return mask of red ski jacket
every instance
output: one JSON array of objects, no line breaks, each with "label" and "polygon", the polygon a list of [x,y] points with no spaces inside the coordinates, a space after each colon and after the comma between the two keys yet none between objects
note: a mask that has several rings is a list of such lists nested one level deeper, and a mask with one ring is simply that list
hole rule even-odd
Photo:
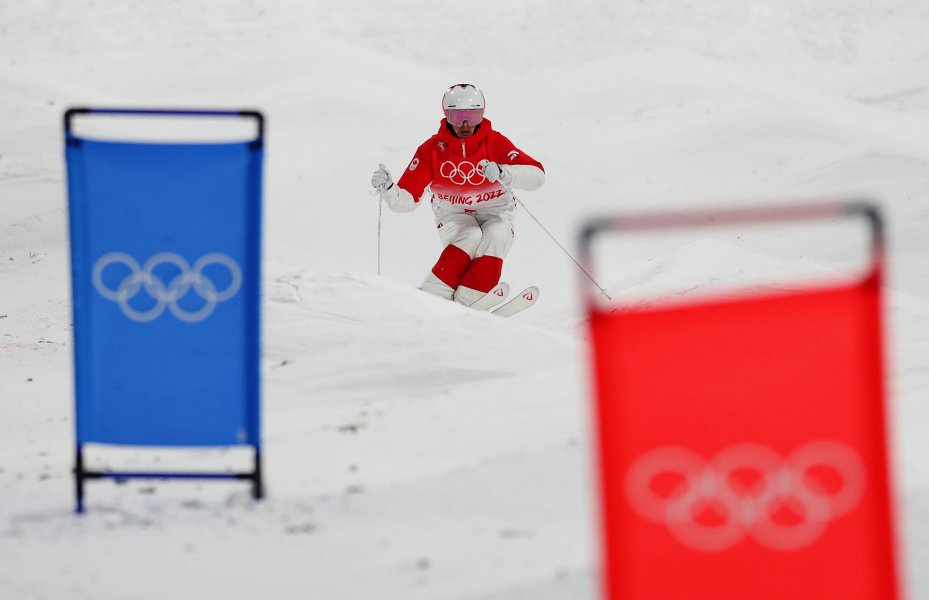
[{"label": "red ski jacket", "polygon": [[455,137],[444,118],[437,133],[419,147],[398,183],[399,187],[409,192],[417,203],[427,187],[431,190],[433,203],[449,209],[464,212],[482,212],[488,209],[500,209],[514,202],[508,190],[498,182],[487,182],[477,165],[484,159],[503,165],[526,165],[536,167],[544,172],[542,164],[518,148],[502,134],[492,129],[491,121],[485,118],[471,136],[463,139]]}]

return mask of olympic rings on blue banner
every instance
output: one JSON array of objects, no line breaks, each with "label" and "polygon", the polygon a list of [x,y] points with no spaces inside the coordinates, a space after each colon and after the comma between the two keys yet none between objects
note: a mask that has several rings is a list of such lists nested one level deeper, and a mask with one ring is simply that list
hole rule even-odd
[{"label": "olympic rings on blue banner", "polygon": [[[218,304],[234,297],[242,285],[242,274],[239,265],[229,256],[219,253],[209,253],[199,258],[192,267],[179,255],[169,252],[163,252],[153,255],[142,266],[130,255],[120,252],[111,252],[99,258],[94,265],[92,276],[94,286],[100,295],[109,300],[116,302],[126,317],[136,322],[149,322],[157,319],[167,307],[175,317],[184,322],[193,323],[202,321],[210,316]],[[219,265],[228,271],[231,278],[225,289],[218,291],[215,285],[202,271],[212,265]],[[104,283],[104,271],[112,265],[124,265],[130,271],[114,289]],[[197,310],[186,310],[177,303],[192,289],[205,303]],[[144,310],[135,309],[129,302],[143,289],[155,301],[154,305]],[[166,283],[153,273],[157,267],[166,264],[175,266],[181,272]]]}]

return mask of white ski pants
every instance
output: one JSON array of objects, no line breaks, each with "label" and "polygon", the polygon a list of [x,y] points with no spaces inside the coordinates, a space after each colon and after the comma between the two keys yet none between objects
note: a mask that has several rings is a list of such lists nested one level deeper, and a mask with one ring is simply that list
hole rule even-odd
[{"label": "white ski pants", "polygon": [[435,213],[439,236],[445,247],[436,265],[427,276],[421,288],[425,291],[469,305],[485,294],[498,283],[503,259],[509,251],[514,240],[513,221],[513,209],[501,211],[497,214],[485,214],[454,212],[436,208]]}]

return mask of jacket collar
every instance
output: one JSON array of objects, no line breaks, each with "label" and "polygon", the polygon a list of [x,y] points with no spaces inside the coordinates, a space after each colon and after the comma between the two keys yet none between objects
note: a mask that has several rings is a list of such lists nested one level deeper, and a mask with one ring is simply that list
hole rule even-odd
[{"label": "jacket collar", "polygon": [[492,125],[489,119],[484,118],[481,122],[474,134],[467,138],[462,139],[455,136],[447,123],[447,119],[443,118],[440,124],[438,135],[441,140],[454,147],[464,142],[466,150],[469,152],[482,144],[490,134],[492,130]]}]

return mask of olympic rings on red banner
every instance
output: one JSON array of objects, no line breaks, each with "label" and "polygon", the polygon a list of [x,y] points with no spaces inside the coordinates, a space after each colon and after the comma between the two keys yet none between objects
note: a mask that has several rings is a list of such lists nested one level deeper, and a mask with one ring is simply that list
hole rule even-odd
[{"label": "olympic rings on red banner", "polygon": [[780,551],[795,550],[812,544],[821,536],[830,522],[847,514],[860,502],[865,490],[865,469],[857,453],[847,445],[832,440],[821,440],[802,445],[785,459],[773,450],[760,444],[746,443],[726,447],[706,462],[698,453],[682,447],[663,447],[646,452],[632,463],[625,477],[625,492],[630,505],[643,518],[666,526],[673,537],[684,546],[703,552],[714,552],[728,549],[749,537],[764,547]]}]

